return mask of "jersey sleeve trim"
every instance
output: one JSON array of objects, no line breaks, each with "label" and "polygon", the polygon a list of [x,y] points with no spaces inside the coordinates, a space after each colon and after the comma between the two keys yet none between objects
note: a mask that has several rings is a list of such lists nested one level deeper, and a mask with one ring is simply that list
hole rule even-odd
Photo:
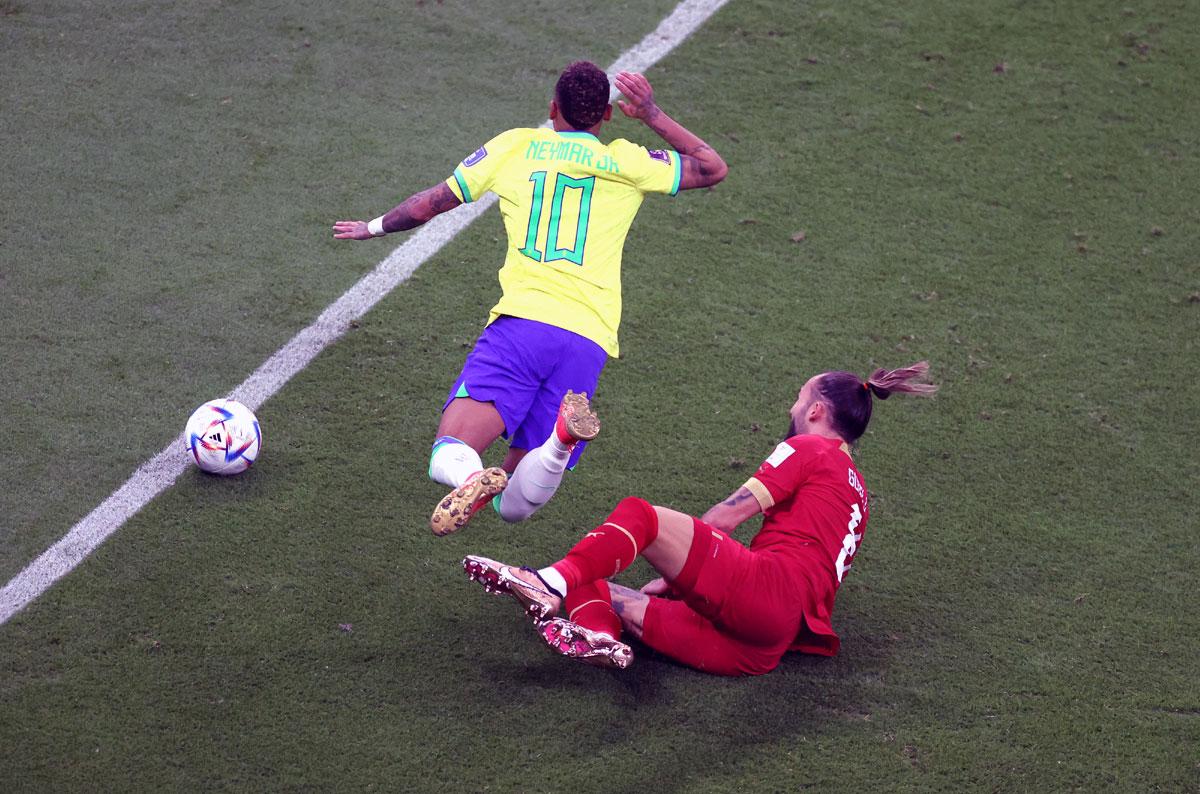
[{"label": "jersey sleeve trim", "polygon": [[754,495],[761,508],[764,512],[775,504],[774,498],[764,484],[754,477],[750,477],[744,484],[744,487]]},{"label": "jersey sleeve trim", "polygon": [[471,203],[473,200],[469,189],[461,173],[461,166],[455,168],[453,175],[456,184],[459,189],[460,197],[464,203]]},{"label": "jersey sleeve trim", "polygon": [[674,174],[673,185],[670,191],[669,195],[674,196],[678,193],[680,186],[682,174],[682,156],[678,152],[674,152],[673,163],[674,161]]}]

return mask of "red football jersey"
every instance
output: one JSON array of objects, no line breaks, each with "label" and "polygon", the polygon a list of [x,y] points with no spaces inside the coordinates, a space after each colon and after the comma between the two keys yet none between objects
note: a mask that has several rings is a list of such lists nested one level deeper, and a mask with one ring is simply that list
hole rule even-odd
[{"label": "red football jersey", "polygon": [[804,604],[805,625],[791,649],[830,655],[836,652],[839,642],[830,622],[836,592],[862,541],[869,512],[867,489],[843,441],[812,435],[798,435],[781,442],[746,484],[761,505],[764,515],[762,527],[750,544],[752,550],[777,552],[793,558],[803,568],[805,577],[812,583],[810,603]]}]

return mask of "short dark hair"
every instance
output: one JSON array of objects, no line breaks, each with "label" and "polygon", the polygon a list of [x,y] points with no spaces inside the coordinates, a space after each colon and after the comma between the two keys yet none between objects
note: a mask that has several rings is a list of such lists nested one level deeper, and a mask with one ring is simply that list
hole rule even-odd
[{"label": "short dark hair", "polygon": [[561,74],[555,87],[555,98],[560,112],[567,123],[576,130],[584,130],[589,129],[602,120],[605,110],[609,103],[610,87],[606,73],[594,64],[587,61],[577,61],[568,65]]}]

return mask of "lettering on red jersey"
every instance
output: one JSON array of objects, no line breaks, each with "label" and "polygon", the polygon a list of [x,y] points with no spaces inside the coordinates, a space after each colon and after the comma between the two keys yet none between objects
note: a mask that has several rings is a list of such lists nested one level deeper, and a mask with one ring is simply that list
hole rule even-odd
[{"label": "lettering on red jersey", "polygon": [[863,487],[858,478],[857,474],[853,468],[848,468],[848,483],[855,491],[859,496],[861,501],[865,506],[867,503],[867,495]]},{"label": "lettering on red jersey", "polygon": [[851,515],[847,527],[847,533],[843,540],[842,548],[836,562],[836,572],[838,583],[842,581],[846,572],[852,567],[850,563],[856,553],[858,544],[862,539],[862,533],[856,533],[855,531],[861,522],[863,517],[858,504],[852,504],[851,509]]}]

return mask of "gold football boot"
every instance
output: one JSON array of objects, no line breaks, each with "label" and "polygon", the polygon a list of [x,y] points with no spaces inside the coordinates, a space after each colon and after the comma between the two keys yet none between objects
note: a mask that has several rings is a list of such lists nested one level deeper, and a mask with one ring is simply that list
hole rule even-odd
[{"label": "gold football boot", "polygon": [[445,536],[463,527],[478,509],[504,490],[508,483],[507,474],[499,466],[482,470],[473,475],[439,502],[431,517],[430,524],[433,533],[438,536]]},{"label": "gold football boot", "polygon": [[568,390],[561,402],[556,422],[556,435],[565,444],[572,444],[579,441],[589,441],[595,438],[601,429],[598,417],[592,410],[586,393],[578,394]]},{"label": "gold football boot", "polygon": [[605,634],[595,632],[571,621],[555,617],[537,624],[539,633],[550,648],[561,655],[595,666],[613,669],[625,669],[633,662],[633,654],[630,646]]},{"label": "gold football boot", "polygon": [[481,556],[469,555],[462,561],[464,569],[471,580],[480,582],[489,594],[509,594],[520,603],[528,615],[536,621],[543,621],[558,611],[562,599],[545,584],[535,570],[528,568],[515,568]]}]

